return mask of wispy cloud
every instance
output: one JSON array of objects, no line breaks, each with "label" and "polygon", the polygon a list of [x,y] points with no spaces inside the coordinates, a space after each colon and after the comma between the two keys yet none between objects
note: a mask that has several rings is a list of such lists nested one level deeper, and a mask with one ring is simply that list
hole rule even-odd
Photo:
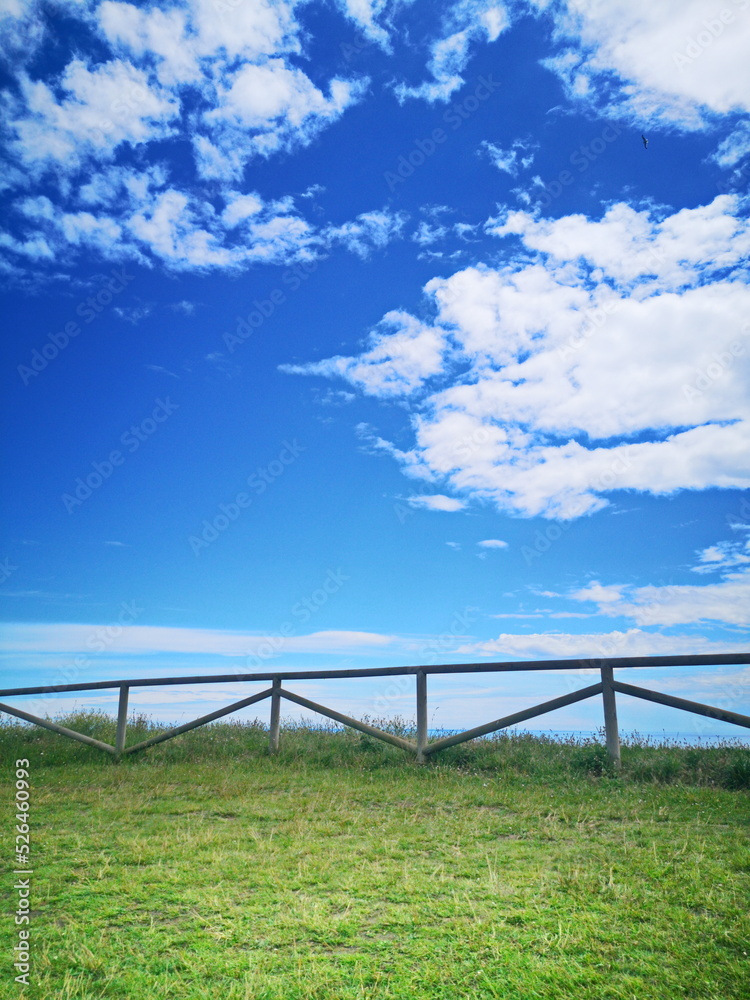
[{"label": "wispy cloud", "polygon": [[[209,654],[228,657],[245,657],[270,640],[278,641],[278,637],[259,633],[192,628],[127,625],[119,628],[107,645],[114,653],[137,656],[147,654]],[[94,624],[10,623],[5,628],[0,648],[11,654],[48,653],[73,655],[95,649],[98,634],[104,626]],[[396,640],[395,636],[369,632],[338,630],[330,630],[301,635],[291,635],[283,640],[284,653],[320,653],[388,646]]]}]

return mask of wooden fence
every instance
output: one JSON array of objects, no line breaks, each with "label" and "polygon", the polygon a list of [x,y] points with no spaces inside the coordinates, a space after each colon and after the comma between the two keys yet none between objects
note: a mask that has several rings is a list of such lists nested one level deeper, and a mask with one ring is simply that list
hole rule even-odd
[{"label": "wooden fence", "polygon": [[[266,699],[271,698],[269,745],[272,754],[279,750],[281,698],[403,749],[420,762],[448,747],[489,734],[598,695],[602,696],[607,752],[615,767],[620,764],[620,744],[617,720],[616,693],[624,694],[750,729],[750,717],[726,709],[705,705],[615,680],[614,671],[629,668],[737,665],[750,663],[750,653],[695,655],[543,660],[533,661],[411,666],[331,671],[323,670],[164,678],[145,678],[0,690],[0,697],[59,694],[68,692],[119,689],[118,719],[114,746],[95,739],[1,702],[0,711],[107,752],[116,758],[135,753]],[[459,733],[430,741],[428,735],[427,680],[428,675],[552,670],[579,671],[595,669],[600,673],[600,680],[578,690]],[[416,742],[386,732],[305,698],[283,687],[282,681],[400,676],[414,674],[416,683]],[[270,687],[218,710],[129,746],[126,742],[129,692],[132,688],[191,684],[244,683],[270,680]]]}]

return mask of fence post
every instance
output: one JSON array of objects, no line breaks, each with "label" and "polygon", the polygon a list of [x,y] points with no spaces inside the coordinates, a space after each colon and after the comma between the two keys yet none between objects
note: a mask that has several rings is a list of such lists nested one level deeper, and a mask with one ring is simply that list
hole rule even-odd
[{"label": "fence post", "polygon": [[417,670],[416,675],[416,707],[417,729],[417,746],[416,759],[417,763],[424,763],[425,759],[424,750],[428,742],[427,679],[424,670]]},{"label": "fence post", "polygon": [[278,753],[279,748],[280,726],[280,702],[281,678],[274,678],[272,682],[271,707],[269,741],[269,752],[273,755]]},{"label": "fence post", "polygon": [[619,737],[616,706],[616,698],[613,686],[613,668],[609,665],[601,667],[602,692],[607,752],[611,764],[618,769],[621,765],[620,742]]},{"label": "fence post", "polygon": [[115,742],[115,751],[118,758],[122,753],[125,747],[129,690],[129,685],[124,684],[120,686],[117,726]]}]

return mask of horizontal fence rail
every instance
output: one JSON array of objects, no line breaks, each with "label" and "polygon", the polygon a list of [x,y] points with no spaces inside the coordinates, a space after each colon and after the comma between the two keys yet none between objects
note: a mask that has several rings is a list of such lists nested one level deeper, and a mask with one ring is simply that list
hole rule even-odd
[{"label": "horizontal fence rail", "polygon": [[[509,662],[410,666],[338,670],[282,671],[263,673],[132,679],[6,689],[0,691],[2,697],[119,689],[116,737],[113,746],[1,702],[0,711],[109,753],[116,759],[141,751],[270,697],[269,751],[273,754],[279,750],[281,698],[411,753],[418,763],[448,747],[492,733],[597,695],[602,696],[606,743],[609,759],[616,768],[620,763],[620,747],[615,694],[619,693],[712,718],[750,729],[750,716],[632,685],[614,679],[614,669],[735,665],[750,664],[749,653],[741,653],[577,659],[562,659]],[[428,736],[427,679],[428,675],[498,672],[519,672],[540,670],[599,671],[600,682],[465,731],[431,741]],[[389,733],[284,689],[282,681],[399,676],[414,675],[416,682],[416,742]],[[270,681],[271,687],[189,722],[166,730],[139,743],[126,746],[129,690],[136,687],[259,682]]]}]

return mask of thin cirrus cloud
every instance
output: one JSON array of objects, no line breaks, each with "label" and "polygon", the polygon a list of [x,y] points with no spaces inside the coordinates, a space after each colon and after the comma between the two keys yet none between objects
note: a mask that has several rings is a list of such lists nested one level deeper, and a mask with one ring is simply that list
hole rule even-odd
[{"label": "thin cirrus cloud", "polygon": [[[343,379],[366,395],[396,399],[410,410],[413,447],[401,450],[379,437],[376,443],[409,473],[447,486],[465,502],[475,498],[517,515],[572,519],[605,507],[613,490],[625,490],[667,495],[683,489],[750,486],[750,404],[745,391],[750,372],[750,292],[742,262],[750,250],[750,228],[736,196],[720,195],[709,204],[664,215],[622,203],[611,206],[598,220],[575,214],[550,220],[521,211],[505,211],[487,221],[486,231],[504,242],[509,261],[502,266],[476,265],[425,284],[435,315],[429,323],[399,312],[397,334],[376,326],[362,354],[284,368],[289,372]],[[722,337],[706,342],[705,329],[720,331]]]},{"label": "thin cirrus cloud", "polygon": [[[101,626],[93,624],[45,623],[11,623],[5,628],[1,646],[6,653],[18,655],[39,654],[84,654],[99,650],[103,643],[112,653],[136,656],[150,654],[208,654],[229,657],[253,656],[256,650],[271,641],[275,649],[279,644],[278,637],[251,633],[212,629],[125,625],[105,633]],[[346,651],[350,652],[387,646],[396,641],[394,636],[370,632],[329,630],[302,635],[291,635],[283,639],[283,653],[320,653]]]},{"label": "thin cirrus cloud", "polygon": [[637,628],[605,633],[575,634],[549,632],[525,635],[503,633],[495,639],[464,644],[456,651],[462,655],[472,655],[500,657],[547,658],[590,658],[659,655],[688,655],[706,653],[746,652],[746,644],[739,642],[716,641],[700,636],[679,636],[650,633]]}]

